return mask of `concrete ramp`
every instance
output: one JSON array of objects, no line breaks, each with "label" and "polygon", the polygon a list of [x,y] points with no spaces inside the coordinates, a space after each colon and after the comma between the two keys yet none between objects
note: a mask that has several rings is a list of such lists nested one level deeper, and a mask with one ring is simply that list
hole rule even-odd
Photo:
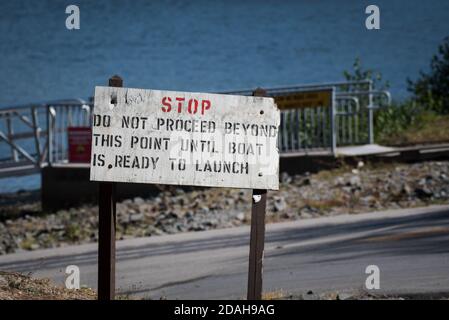
[{"label": "concrete ramp", "polygon": [[395,148],[382,146],[381,145],[373,144],[366,144],[368,145],[353,146],[341,147],[337,148],[337,155],[340,156],[362,156],[369,155],[386,153],[395,151]]}]

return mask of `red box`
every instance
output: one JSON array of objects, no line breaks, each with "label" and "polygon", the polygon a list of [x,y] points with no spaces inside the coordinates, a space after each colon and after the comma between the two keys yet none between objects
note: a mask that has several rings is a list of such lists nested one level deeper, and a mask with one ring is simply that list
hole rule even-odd
[{"label": "red box", "polygon": [[90,163],[91,158],[92,136],[92,131],[90,127],[68,127],[68,158],[69,162],[74,163]]}]

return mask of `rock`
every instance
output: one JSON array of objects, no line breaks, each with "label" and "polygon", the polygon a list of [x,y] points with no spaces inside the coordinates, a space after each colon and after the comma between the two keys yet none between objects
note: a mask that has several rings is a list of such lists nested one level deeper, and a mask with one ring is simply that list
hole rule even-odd
[{"label": "rock", "polygon": [[175,225],[175,230],[176,228],[177,232],[186,232],[187,230],[187,226],[184,224],[180,223]]},{"label": "rock", "polygon": [[138,206],[137,211],[141,213],[150,211],[150,207],[146,204],[144,203],[139,205]]},{"label": "rock", "polygon": [[127,199],[123,201],[122,204],[127,205],[132,203],[133,202],[132,199]]},{"label": "rock", "polygon": [[422,187],[424,188],[416,188],[415,190],[415,194],[416,194],[418,198],[423,199],[427,199],[432,197],[433,196],[433,192],[429,189],[426,187]]},{"label": "rock", "polygon": [[146,236],[157,235],[162,235],[164,232],[158,228],[152,225],[151,225],[146,228],[145,233]]},{"label": "rock", "polygon": [[348,300],[353,298],[353,295],[348,293],[339,293],[336,298],[336,300]]},{"label": "rock", "polygon": [[419,180],[418,185],[421,186],[425,186],[427,184],[427,180],[424,178],[423,178]]},{"label": "rock", "polygon": [[135,197],[133,201],[134,201],[135,204],[141,204],[145,203],[145,199],[144,201],[141,197]]},{"label": "rock", "polygon": [[7,287],[9,286],[9,282],[7,280],[4,276],[0,275],[0,288],[3,287]]},{"label": "rock", "polygon": [[207,229],[202,225],[197,223],[196,223],[194,223],[189,229],[189,230],[194,231],[203,231]]},{"label": "rock", "polygon": [[288,212],[284,212],[282,215],[282,218],[287,219],[292,219],[290,218],[294,217],[295,214],[293,212],[289,211],[286,211]]},{"label": "rock", "polygon": [[169,211],[167,215],[167,218],[172,219],[177,219],[181,217],[181,215],[177,212],[173,211]]},{"label": "rock", "polygon": [[131,214],[129,217],[129,222],[134,223],[142,221],[144,219],[144,215],[141,213],[137,213],[135,214]]},{"label": "rock", "polygon": [[3,254],[11,253],[15,252],[18,247],[16,240],[11,234],[8,230],[7,227],[0,223],[0,255]]},{"label": "rock", "polygon": [[284,199],[285,198],[276,198],[273,205],[274,207],[274,211],[277,212],[284,211],[287,207],[287,205]]},{"label": "rock", "polygon": [[411,187],[406,183],[405,182],[402,186],[402,190],[401,190],[405,195],[410,196],[413,194],[413,191]]},{"label": "rock", "polygon": [[238,213],[236,216],[236,218],[240,221],[244,221],[245,219],[245,214],[241,212],[242,213]]},{"label": "rock", "polygon": [[303,186],[307,186],[311,185],[311,181],[310,178],[306,177],[307,178],[304,178],[301,180],[299,185]]},{"label": "rock", "polygon": [[162,200],[160,197],[155,197],[153,200],[154,203],[159,204],[163,201]]},{"label": "rock", "polygon": [[303,219],[308,219],[313,218],[313,215],[310,213],[305,211],[301,211],[300,216]]},{"label": "rock", "polygon": [[291,183],[292,179],[292,177],[286,172],[282,172],[281,174],[280,181],[283,183]]},{"label": "rock", "polygon": [[203,222],[203,226],[205,226],[207,228],[215,227],[218,223],[218,220],[214,219],[211,219],[211,220]]},{"label": "rock", "polygon": [[341,186],[345,185],[345,181],[343,177],[337,177],[336,179],[335,177],[334,184],[336,186]]},{"label": "rock", "polygon": [[390,208],[395,209],[400,209],[401,207],[398,203],[394,202],[393,201],[390,205]]},{"label": "rock", "polygon": [[177,195],[184,195],[185,193],[185,191],[181,188],[176,188],[175,193]]},{"label": "rock", "polygon": [[361,203],[359,204],[365,207],[371,207],[372,204],[375,203],[375,198],[372,196],[368,196],[360,198],[359,202]]},{"label": "rock", "polygon": [[349,180],[349,185],[355,187],[360,187],[361,185],[361,180],[359,176],[357,175],[353,175]]},{"label": "rock", "polygon": [[210,211],[209,207],[205,206],[202,206],[201,208],[201,212],[205,214],[206,214]]}]

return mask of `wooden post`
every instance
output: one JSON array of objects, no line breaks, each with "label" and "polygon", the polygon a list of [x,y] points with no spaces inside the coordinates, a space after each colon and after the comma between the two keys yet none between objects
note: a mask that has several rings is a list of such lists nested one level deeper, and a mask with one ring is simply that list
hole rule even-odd
[{"label": "wooden post", "polygon": [[[250,239],[249,265],[248,278],[248,285],[247,300],[260,300],[262,297],[262,287],[263,279],[262,275],[263,271],[264,244],[265,232],[265,219],[267,195],[267,190],[254,189],[252,196],[251,228]],[[266,96],[266,91],[262,89],[257,89],[253,92],[253,96]]]},{"label": "wooden post", "polygon": [[[109,182],[99,182],[99,235],[98,258],[98,300],[113,300],[115,297],[115,254],[116,214],[115,183]],[[118,76],[114,76],[109,79],[109,86],[114,87],[123,87],[123,80]]]}]

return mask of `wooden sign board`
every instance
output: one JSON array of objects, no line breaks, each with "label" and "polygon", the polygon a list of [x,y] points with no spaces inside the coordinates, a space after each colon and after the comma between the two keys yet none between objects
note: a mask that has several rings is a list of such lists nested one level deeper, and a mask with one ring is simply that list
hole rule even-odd
[{"label": "wooden sign board", "polygon": [[321,90],[316,90],[295,92],[279,94],[274,95],[275,102],[280,110],[295,109],[306,108],[327,107],[331,107],[332,103],[333,89],[319,89]]},{"label": "wooden sign board", "polygon": [[243,188],[279,190],[279,156],[277,145],[280,115],[273,98],[167,91],[109,87],[96,87],[93,118],[92,149],[90,179],[94,181],[124,182]]}]

